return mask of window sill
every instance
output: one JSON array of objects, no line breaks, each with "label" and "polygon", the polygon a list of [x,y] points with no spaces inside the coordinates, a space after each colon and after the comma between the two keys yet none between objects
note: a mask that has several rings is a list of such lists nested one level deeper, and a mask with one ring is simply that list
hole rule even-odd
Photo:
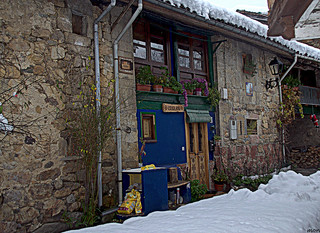
[{"label": "window sill", "polygon": [[157,140],[153,139],[154,140],[144,140],[145,143],[157,143]]}]

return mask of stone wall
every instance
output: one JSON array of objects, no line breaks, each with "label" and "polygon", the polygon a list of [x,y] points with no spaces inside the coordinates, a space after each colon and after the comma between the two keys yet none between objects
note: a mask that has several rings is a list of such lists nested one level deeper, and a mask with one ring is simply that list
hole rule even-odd
[{"label": "stone wall", "polygon": [[[227,38],[227,41],[220,46],[215,55],[216,65],[216,72],[215,76],[219,90],[227,89],[228,94],[228,98],[220,101],[219,107],[217,113],[217,122],[218,134],[222,137],[216,148],[215,155],[218,167],[222,164],[234,175],[241,173],[246,175],[260,173],[265,173],[279,165],[282,161],[278,139],[278,133],[274,117],[279,105],[279,97],[278,88],[266,90],[265,84],[266,80],[272,78],[269,69],[268,64],[275,55],[261,49],[242,42]],[[252,61],[256,66],[255,73],[251,75],[243,72],[243,55],[252,54]],[[247,135],[247,119],[256,121],[257,125],[257,135]],[[236,120],[237,124],[237,139],[230,139],[230,120]],[[252,83],[252,95],[246,93],[246,83]],[[214,38],[215,41],[226,38]]]},{"label": "stone wall", "polygon": [[[289,151],[290,151],[295,148],[301,148],[305,149],[309,147],[311,147],[320,146],[320,141],[319,128],[316,128],[310,118],[310,115],[305,115],[304,118],[300,119],[296,119],[287,127],[288,133],[287,146]],[[317,119],[319,119],[319,115],[317,115]]]},{"label": "stone wall", "polygon": [[[52,223],[62,221],[63,213],[68,213],[71,218],[77,218],[85,192],[83,185],[84,174],[79,158],[72,156],[72,142],[66,129],[66,123],[78,100],[79,82],[94,83],[93,42],[93,21],[102,13],[101,9],[91,5],[90,1],[56,0],[3,0],[0,7],[0,99],[3,104],[3,114],[14,127],[12,132],[0,132],[1,139],[0,150],[0,232],[32,232],[38,228],[38,232],[51,232],[66,229]],[[124,168],[137,166],[137,138],[135,113],[134,76],[120,74],[121,115],[121,121],[123,164]],[[113,79],[112,42],[132,12],[129,12],[111,34],[110,26],[122,10],[119,6],[114,11],[106,16],[99,25],[102,106],[114,101],[110,96],[112,90],[108,86],[109,81]],[[115,204],[117,195],[116,176],[117,165],[115,139],[111,137],[103,153],[102,169],[103,173],[103,194],[111,194],[112,201],[107,205]],[[128,31],[120,43],[120,56],[132,58],[132,48],[131,31]],[[74,33],[72,22],[73,14],[81,18],[80,34]]]}]

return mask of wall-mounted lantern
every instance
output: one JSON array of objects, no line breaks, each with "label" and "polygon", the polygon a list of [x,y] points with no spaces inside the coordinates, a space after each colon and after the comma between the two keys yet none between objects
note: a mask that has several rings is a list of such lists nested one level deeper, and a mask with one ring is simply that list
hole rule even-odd
[{"label": "wall-mounted lantern", "polygon": [[[280,75],[282,73],[283,67],[283,63],[280,61],[275,57],[269,64],[269,65],[272,75]],[[277,87],[279,84],[279,79],[277,78],[273,79],[271,79],[266,81],[266,88],[267,90],[270,89]]]},{"label": "wall-mounted lantern", "polygon": [[282,71],[283,67],[283,63],[280,61],[275,57],[269,64],[269,65],[272,75],[280,75]]}]

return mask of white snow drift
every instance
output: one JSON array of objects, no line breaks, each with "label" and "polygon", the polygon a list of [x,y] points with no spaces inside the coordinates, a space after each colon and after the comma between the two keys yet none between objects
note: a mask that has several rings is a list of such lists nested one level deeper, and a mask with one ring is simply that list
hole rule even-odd
[{"label": "white snow drift", "polygon": [[122,224],[114,223],[106,224],[94,227],[71,231],[79,233],[128,232],[132,233],[137,232],[219,232],[257,232],[261,233],[266,232],[282,232],[303,232],[320,230],[320,171],[310,176],[303,176],[292,171],[278,173],[280,175],[274,175],[267,185],[261,185],[257,191],[253,192],[247,189],[243,189],[236,191],[231,190],[228,194],[207,199],[181,207],[175,211],[170,211],[154,212],[145,217],[137,217],[129,219]]}]

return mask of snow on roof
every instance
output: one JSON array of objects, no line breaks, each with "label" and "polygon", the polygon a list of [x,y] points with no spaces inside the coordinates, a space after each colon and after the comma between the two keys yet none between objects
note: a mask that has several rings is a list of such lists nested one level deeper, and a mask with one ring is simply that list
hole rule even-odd
[{"label": "snow on roof", "polygon": [[246,31],[257,34],[262,37],[267,38],[283,45],[296,52],[301,55],[306,56],[320,60],[320,50],[308,45],[295,41],[291,41],[284,39],[281,37],[268,37],[267,34],[268,26],[241,14],[215,5],[208,0],[160,0],[163,2],[170,2],[170,4],[176,7],[181,8],[179,7],[189,8],[190,12],[194,12],[198,15],[207,19],[223,20],[224,22],[246,30]]}]

